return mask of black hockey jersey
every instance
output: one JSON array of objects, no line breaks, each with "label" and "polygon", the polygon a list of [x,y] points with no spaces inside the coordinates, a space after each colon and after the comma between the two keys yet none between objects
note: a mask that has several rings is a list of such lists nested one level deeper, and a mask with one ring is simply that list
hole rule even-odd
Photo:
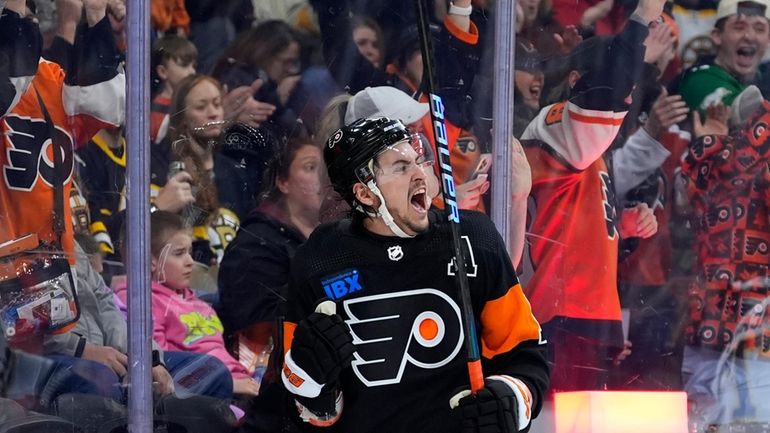
[{"label": "black hockey jersey", "polygon": [[[352,365],[341,374],[344,403],[340,420],[324,431],[345,432],[460,432],[457,415],[449,408],[449,398],[460,389],[469,387],[460,302],[452,264],[450,225],[433,209],[429,231],[410,239],[374,235],[348,219],[319,227],[298,251],[293,261],[288,293],[287,322],[285,326],[285,348],[289,350],[296,323],[311,313],[319,299],[328,298],[337,302],[337,312],[350,327],[356,351]],[[502,374],[518,378],[528,385],[534,399],[532,415],[536,415],[547,387],[548,373],[539,326],[523,293],[501,238],[491,221],[484,214],[463,211],[461,229],[462,241],[468,244],[467,271],[485,375]]]},{"label": "black hockey jersey", "polygon": [[119,148],[111,149],[100,135],[95,135],[78,154],[82,161],[80,172],[90,210],[90,232],[99,243],[100,249],[106,254],[110,255],[115,253],[115,242],[119,239],[111,239],[108,229],[110,227],[113,216],[125,209],[125,181],[126,163],[125,140],[121,138]]}]

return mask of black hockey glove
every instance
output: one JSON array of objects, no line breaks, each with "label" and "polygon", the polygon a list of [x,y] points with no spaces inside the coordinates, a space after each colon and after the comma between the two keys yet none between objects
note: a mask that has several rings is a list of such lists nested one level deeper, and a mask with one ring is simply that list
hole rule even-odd
[{"label": "black hockey glove", "polygon": [[352,338],[348,327],[337,314],[329,315],[322,313],[314,312],[300,322],[295,330],[291,348],[291,358],[295,364],[303,370],[316,382],[322,385],[337,382],[341,370],[349,366],[352,360],[355,349],[352,343]]},{"label": "black hockey glove", "polygon": [[318,426],[327,426],[333,424],[340,415],[343,405],[343,397],[337,383],[326,385],[318,397],[311,398],[299,396],[295,396],[300,418],[305,422]]},{"label": "black hockey glove", "polygon": [[519,432],[518,424],[518,402],[511,387],[503,381],[486,378],[484,387],[478,391],[476,395],[472,395],[469,390],[463,391],[455,395],[450,401],[450,405],[459,412],[462,419],[462,433],[512,433]]}]

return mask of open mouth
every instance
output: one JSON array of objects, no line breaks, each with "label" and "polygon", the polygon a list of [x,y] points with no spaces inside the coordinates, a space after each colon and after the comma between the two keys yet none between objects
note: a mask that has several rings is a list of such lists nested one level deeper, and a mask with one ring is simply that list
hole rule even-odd
[{"label": "open mouth", "polygon": [[411,206],[420,214],[424,214],[427,213],[428,207],[428,197],[425,187],[419,187],[412,192],[410,199]]},{"label": "open mouth", "polygon": [[749,46],[745,46],[743,47],[739,47],[736,52],[738,59],[743,63],[752,62],[758,51],[757,47]]},{"label": "open mouth", "polygon": [[541,92],[542,89],[540,85],[532,85],[529,90],[533,98],[539,100]]}]

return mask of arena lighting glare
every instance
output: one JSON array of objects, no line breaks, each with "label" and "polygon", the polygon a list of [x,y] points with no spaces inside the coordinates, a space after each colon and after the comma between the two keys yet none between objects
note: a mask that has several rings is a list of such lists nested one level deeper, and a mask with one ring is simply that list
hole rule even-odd
[{"label": "arena lighting glare", "polygon": [[581,391],[556,393],[554,399],[555,433],[688,433],[686,392],[624,391]]}]

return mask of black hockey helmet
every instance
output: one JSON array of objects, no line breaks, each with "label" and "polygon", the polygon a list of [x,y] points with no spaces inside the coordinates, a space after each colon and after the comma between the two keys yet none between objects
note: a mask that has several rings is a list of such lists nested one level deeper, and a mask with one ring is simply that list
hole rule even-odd
[{"label": "black hockey helmet", "polygon": [[353,196],[351,188],[355,183],[369,180],[374,176],[368,163],[381,153],[399,142],[412,139],[412,136],[404,125],[398,120],[382,117],[380,118],[363,118],[339,129],[327,140],[324,149],[324,157],[329,177],[334,190],[351,204]]}]

